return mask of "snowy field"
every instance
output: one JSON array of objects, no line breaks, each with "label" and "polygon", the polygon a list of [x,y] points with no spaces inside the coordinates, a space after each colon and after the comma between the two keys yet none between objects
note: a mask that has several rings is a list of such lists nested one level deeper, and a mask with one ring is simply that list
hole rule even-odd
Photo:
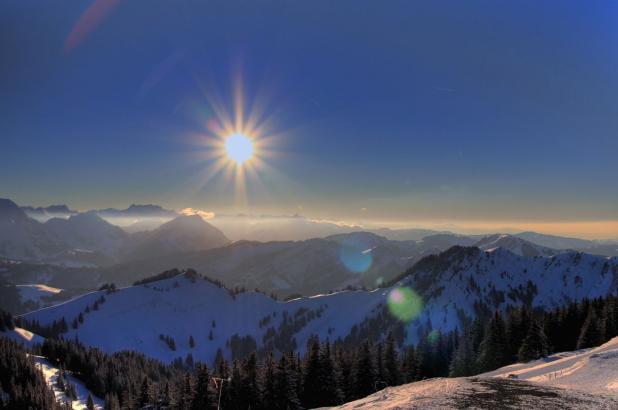
[{"label": "snowy field", "polygon": [[[67,396],[63,391],[59,389],[56,383],[59,373],[59,369],[43,358],[39,356],[33,356],[36,363],[36,366],[40,368],[49,386],[53,389],[56,399],[60,403],[67,403],[71,401],[71,409],[78,410],[82,410],[87,408],[87,399],[90,392],[80,381],[69,374],[69,372],[65,372],[65,383],[74,384],[77,395],[77,400],[69,400]],[[104,400],[92,395],[96,410],[103,409],[104,405]]]},{"label": "snowy field", "polygon": [[19,291],[20,297],[23,302],[30,301],[36,303],[41,303],[43,297],[53,296],[61,292],[63,290],[56,288],[52,287],[42,284],[28,284],[24,285],[18,285],[16,286]]}]

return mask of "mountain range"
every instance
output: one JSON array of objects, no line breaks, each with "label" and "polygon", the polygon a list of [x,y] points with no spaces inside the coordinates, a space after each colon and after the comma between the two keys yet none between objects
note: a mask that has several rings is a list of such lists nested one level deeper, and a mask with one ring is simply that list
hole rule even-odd
[{"label": "mountain range", "polygon": [[[437,255],[427,256],[418,262],[390,286],[372,291],[344,291],[322,296],[307,297],[281,302],[257,292],[231,292],[217,283],[203,278],[192,271],[175,276],[167,275],[110,293],[105,291],[93,292],[65,303],[26,314],[24,318],[45,325],[63,319],[72,324],[80,315],[83,319],[65,335],[110,352],[125,349],[133,349],[168,362],[191,353],[195,359],[212,362],[219,350],[227,357],[240,357],[245,347],[283,351],[292,347],[302,352],[310,336],[317,335],[322,339],[341,340],[353,342],[375,334],[385,334],[390,331],[401,336],[406,344],[415,343],[424,335],[438,330],[444,332],[456,329],[473,318],[513,306],[527,306],[547,309],[562,306],[571,301],[602,296],[616,292],[618,288],[618,258],[601,257],[574,252],[561,253],[551,257],[529,257],[517,255],[502,248],[484,251],[474,247],[455,246]],[[175,348],[171,350],[159,335],[175,338]],[[190,336],[197,342],[194,348],[189,345]],[[94,305],[102,296],[106,302]]]},{"label": "mountain range", "polygon": [[[180,251],[191,251],[208,249],[225,245],[230,241],[217,229],[199,217],[181,215],[151,231],[130,234],[119,227],[111,224],[94,212],[72,214],[67,218],[52,218],[43,223],[32,218],[13,202],[7,199],[0,199],[0,256],[28,262],[45,263],[68,267],[85,267],[102,266],[143,257],[143,255],[161,255]],[[143,212],[143,208],[139,208],[139,212]]]}]

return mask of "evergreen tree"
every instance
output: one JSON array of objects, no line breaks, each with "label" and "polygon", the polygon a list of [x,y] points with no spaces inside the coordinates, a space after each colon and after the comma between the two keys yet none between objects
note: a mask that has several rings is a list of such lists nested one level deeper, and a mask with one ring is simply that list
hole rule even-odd
[{"label": "evergreen tree", "polygon": [[418,363],[416,358],[416,354],[414,346],[409,346],[406,350],[403,358],[402,369],[402,374],[404,383],[409,383],[415,381],[419,379],[419,368]]},{"label": "evergreen tree", "polygon": [[395,340],[391,331],[389,333],[386,340],[386,344],[384,354],[384,360],[385,374],[384,379],[389,386],[395,386],[401,383],[401,379],[400,368],[398,364],[398,358],[397,349],[395,345]]},{"label": "evergreen tree", "polygon": [[273,408],[281,410],[292,410],[301,408],[300,401],[297,394],[297,389],[295,377],[288,358],[284,355],[282,355],[277,366],[275,378],[275,400]]},{"label": "evergreen tree", "polygon": [[209,386],[210,376],[208,370],[208,368],[205,364],[199,363],[196,367],[196,381],[195,392],[191,406],[192,410],[198,410],[207,409],[210,403]]},{"label": "evergreen tree", "polygon": [[242,375],[242,397],[244,398],[246,405],[242,405],[242,408],[257,408],[260,402],[260,389],[258,383],[257,358],[254,351],[247,359],[243,361]]},{"label": "evergreen tree", "polygon": [[599,321],[594,309],[591,305],[588,309],[588,314],[582,327],[577,343],[577,349],[585,348],[594,347],[599,345],[601,340],[601,331]]},{"label": "evergreen tree", "polygon": [[473,348],[473,340],[472,333],[464,333],[464,336],[460,339],[458,347],[455,351],[449,367],[449,377],[458,377],[469,376],[475,373],[475,367],[476,355]]},{"label": "evergreen tree", "polygon": [[89,410],[94,410],[94,402],[91,394],[89,392],[87,399],[86,408]]},{"label": "evergreen tree", "polygon": [[504,322],[500,313],[496,312],[493,317],[489,322],[485,336],[480,346],[480,351],[477,363],[479,372],[486,372],[508,364],[508,346],[505,334],[505,327]]},{"label": "evergreen tree", "polygon": [[144,377],[140,388],[139,397],[138,401],[140,406],[143,407],[151,403],[152,398],[151,395],[151,389],[149,381],[147,377]]},{"label": "evergreen tree", "polygon": [[113,393],[109,393],[105,395],[105,401],[104,410],[120,410],[120,406],[117,395]]},{"label": "evergreen tree", "polygon": [[320,407],[321,380],[320,379],[321,374],[320,359],[320,346],[319,341],[315,336],[308,341],[308,350],[306,355],[303,378],[302,391],[302,403],[308,408]]},{"label": "evergreen tree", "polygon": [[327,340],[321,347],[319,355],[320,384],[319,395],[320,406],[332,406],[341,402],[341,395],[338,389],[334,366],[331,355],[330,343]]},{"label": "evergreen tree", "polygon": [[535,320],[531,323],[526,336],[521,345],[518,352],[518,357],[519,361],[525,362],[547,356],[549,353],[549,343],[543,328],[538,321]]},{"label": "evergreen tree", "polygon": [[272,352],[269,352],[268,356],[266,357],[263,369],[261,382],[262,390],[261,392],[262,400],[265,406],[276,402],[275,381],[275,364]]},{"label": "evergreen tree", "polygon": [[374,372],[371,355],[371,350],[369,342],[365,341],[361,345],[357,353],[357,356],[354,365],[353,375],[355,386],[354,385],[355,397],[364,397],[374,392],[375,389],[374,384]]}]

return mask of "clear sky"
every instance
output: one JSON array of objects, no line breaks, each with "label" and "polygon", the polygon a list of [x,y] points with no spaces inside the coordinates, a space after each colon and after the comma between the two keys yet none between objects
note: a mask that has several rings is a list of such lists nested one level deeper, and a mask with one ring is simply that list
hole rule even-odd
[{"label": "clear sky", "polygon": [[[172,208],[190,207],[218,212],[300,213],[317,218],[398,225],[423,224],[501,227],[549,227],[546,231],[618,238],[618,3],[609,1],[548,2],[532,1],[165,1],[161,0],[55,1],[7,0],[0,7],[0,195],[24,204],[66,203],[80,209],[154,202]],[[243,200],[239,202],[238,179],[211,174],[215,160],[202,143],[211,130],[205,125],[219,117],[213,100],[231,112],[238,78],[242,78],[246,112],[261,112],[268,123],[260,137],[269,144],[256,175],[245,175]]]}]

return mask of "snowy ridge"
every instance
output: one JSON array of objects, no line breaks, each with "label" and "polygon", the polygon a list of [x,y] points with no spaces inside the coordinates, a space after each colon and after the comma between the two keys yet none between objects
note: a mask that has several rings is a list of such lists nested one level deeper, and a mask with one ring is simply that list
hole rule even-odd
[{"label": "snowy ridge", "polygon": [[500,247],[508,250],[518,255],[527,257],[548,256],[556,255],[559,251],[530,242],[516,236],[505,234],[495,234],[484,237],[473,246],[475,246],[483,250],[492,250]]},{"label": "snowy ridge", "polygon": [[[65,303],[33,312],[23,316],[29,320],[38,320],[42,326],[64,317],[70,328],[65,337],[74,338],[109,352],[127,349],[133,349],[167,362],[191,354],[195,359],[212,362],[219,348],[228,358],[234,355],[233,337],[251,336],[259,349],[273,343],[286,349],[295,348],[302,353],[309,337],[314,334],[323,339],[335,340],[349,335],[353,327],[385,313],[389,292],[393,289],[379,289],[373,292],[350,291],[283,302],[276,301],[260,293],[248,292],[235,295],[207,280],[183,275],[170,279],[126,288],[114,293],[94,292]],[[415,343],[422,334],[432,329],[447,331],[460,327],[462,317],[472,318],[480,312],[527,304],[536,307],[552,308],[586,297],[592,298],[616,291],[618,272],[618,258],[607,258],[575,253],[565,253],[549,258],[525,258],[500,248],[491,252],[484,252],[476,248],[455,247],[439,255],[427,257],[416,264],[395,287],[406,286],[414,289],[425,303],[418,317],[405,325],[405,343]],[[175,351],[159,336],[172,337],[175,342]],[[75,329],[70,325],[81,313],[84,321]],[[102,296],[106,300],[94,309],[94,305]],[[189,345],[189,336],[195,339],[195,347]]]}]

